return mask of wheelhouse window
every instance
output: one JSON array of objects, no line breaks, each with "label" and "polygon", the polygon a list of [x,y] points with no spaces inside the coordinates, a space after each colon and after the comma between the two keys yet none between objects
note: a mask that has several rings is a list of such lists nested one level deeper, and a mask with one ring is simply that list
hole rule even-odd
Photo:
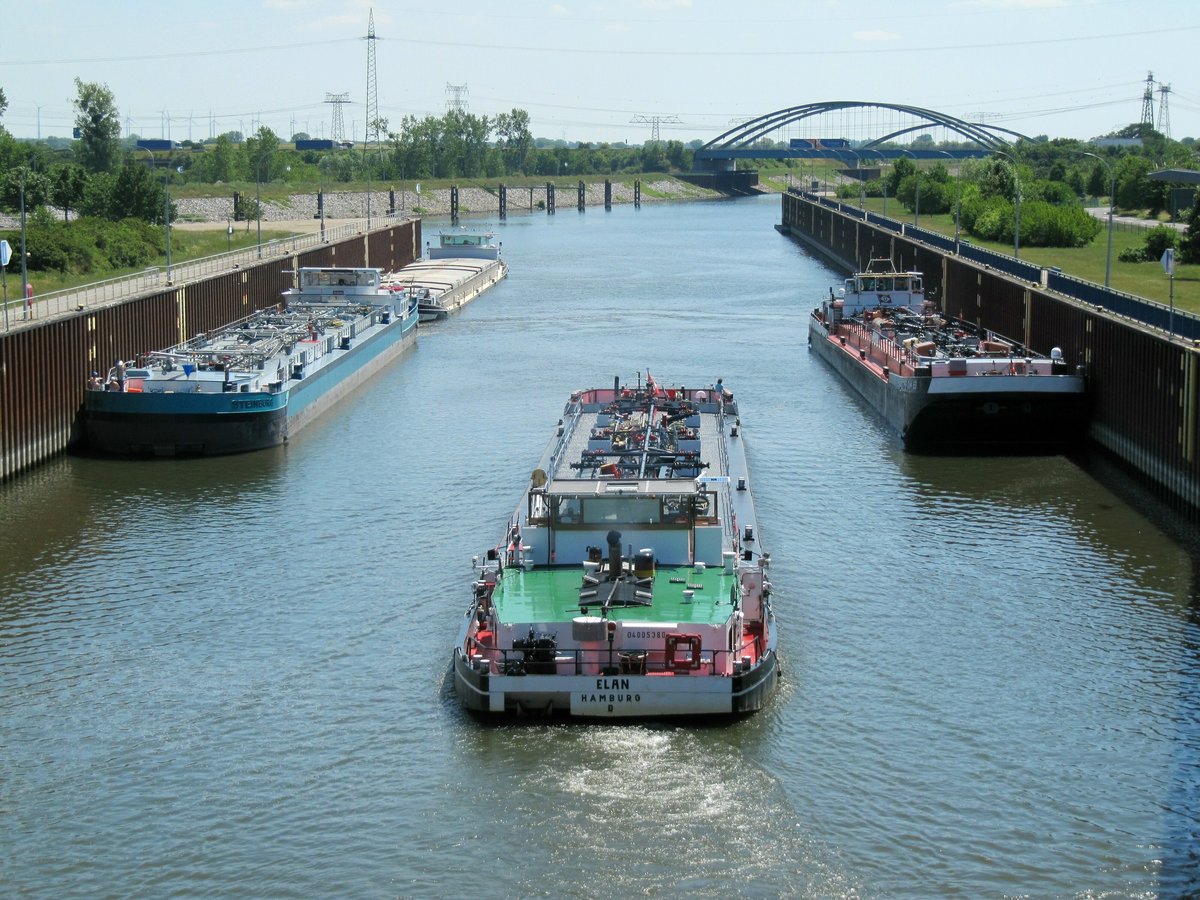
[{"label": "wheelhouse window", "polygon": [[[641,525],[652,526],[685,524],[715,516],[715,497],[706,492],[694,495],[594,497],[564,496],[549,498],[549,506],[555,526],[609,527],[615,524]],[[531,516],[541,517],[546,509],[542,502],[531,505]]]}]

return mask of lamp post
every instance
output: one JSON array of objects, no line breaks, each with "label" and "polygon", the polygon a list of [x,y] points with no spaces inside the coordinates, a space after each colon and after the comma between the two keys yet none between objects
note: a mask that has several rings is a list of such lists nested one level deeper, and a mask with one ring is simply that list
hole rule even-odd
[{"label": "lamp post", "polygon": [[257,230],[257,258],[262,259],[261,220],[261,187],[262,165],[264,161],[269,160],[270,156],[270,151],[260,157],[256,166],[256,208]]},{"label": "lamp post", "polygon": [[885,158],[883,152],[874,148],[861,148],[863,152],[868,152],[878,154],[880,161],[879,177],[883,201],[883,215],[887,216],[887,185],[883,170]]},{"label": "lamp post", "polygon": [[955,245],[955,252],[958,253],[960,240],[960,218],[961,196],[961,160],[955,160],[955,157],[947,151],[943,150],[938,150],[937,152],[948,157],[950,159],[957,162],[955,175],[956,187],[955,216],[955,231],[954,235]]},{"label": "lamp post", "polygon": [[915,172],[914,176],[915,180],[914,215],[914,226],[919,227],[920,201],[921,172],[919,168],[916,164],[917,156],[912,150],[902,148],[898,148],[899,152],[908,154],[912,158]]},{"label": "lamp post", "polygon": [[49,152],[69,154],[70,150],[65,149],[51,150],[47,148],[33,150],[29,165],[22,166],[19,187],[20,243],[21,265],[21,301],[23,305],[25,319],[30,317],[32,311],[27,268],[27,231],[25,197],[26,182],[31,166],[35,165],[40,153]]},{"label": "lamp post", "polygon": [[1019,244],[1020,210],[1021,195],[1019,179],[1019,167],[1017,159],[1012,155],[1000,150],[995,150],[993,152],[1006,157],[1012,162],[1014,175],[1015,193],[1014,238],[1014,257],[1019,259]]},{"label": "lamp post", "polygon": [[[258,258],[262,258],[261,221],[261,193],[262,167],[263,163],[268,161],[275,150],[271,149],[266,151],[260,158],[256,166],[256,203],[257,225],[257,254]],[[284,170],[290,172],[290,165]],[[268,167],[268,177],[270,175]]]},{"label": "lamp post", "polygon": [[1080,150],[1076,150],[1080,154],[1091,157],[1099,161],[1105,168],[1109,176],[1109,183],[1110,189],[1107,222],[1107,247],[1106,256],[1105,287],[1110,287],[1111,277],[1111,265],[1113,234],[1113,211],[1115,203],[1115,168],[1106,160],[1097,154]]},{"label": "lamp post", "polygon": [[319,183],[319,188],[318,209],[320,221],[320,239],[323,244],[325,241],[325,209],[324,182],[324,171],[318,161]]},{"label": "lamp post", "polygon": [[[170,226],[170,217],[169,213],[170,207],[168,182],[169,172],[164,170],[163,177],[163,211],[166,271],[166,284],[171,285],[171,249]],[[153,152],[145,147],[136,147],[135,149],[143,151],[149,155],[148,166],[152,168],[156,164]],[[182,167],[178,170],[182,172]]]},{"label": "lamp post", "polygon": [[21,262],[21,302],[28,316],[28,308],[29,304],[26,253],[27,246],[26,239],[25,183],[28,170],[27,166],[23,167],[20,185],[20,240]]}]

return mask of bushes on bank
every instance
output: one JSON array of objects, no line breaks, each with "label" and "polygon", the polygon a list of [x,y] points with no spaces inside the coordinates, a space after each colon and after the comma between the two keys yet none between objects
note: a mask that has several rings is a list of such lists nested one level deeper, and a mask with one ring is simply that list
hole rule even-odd
[{"label": "bushes on bank", "polygon": [[1175,229],[1165,225],[1161,225],[1147,232],[1143,247],[1130,247],[1122,250],[1118,256],[1120,262],[1157,262],[1161,259],[1166,249],[1180,247],[1180,235]]},{"label": "bushes on bank", "polygon": [[[45,209],[39,208],[28,217],[26,232],[27,259],[26,266],[29,271],[54,271],[73,274],[82,274],[140,267],[152,263],[163,251],[164,234],[160,229],[146,222],[130,218],[114,222],[91,218],[80,218],[69,224],[58,221]],[[5,235],[14,251],[13,265],[19,265],[19,234]]]}]

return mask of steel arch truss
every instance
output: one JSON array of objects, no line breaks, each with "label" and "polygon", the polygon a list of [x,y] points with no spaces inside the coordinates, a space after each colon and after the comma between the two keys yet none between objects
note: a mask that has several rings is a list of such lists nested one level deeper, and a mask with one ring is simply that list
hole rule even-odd
[{"label": "steel arch truss", "polygon": [[746,148],[769,133],[794,122],[825,113],[857,107],[886,109],[923,118],[926,122],[874,140],[863,145],[869,148],[903,134],[931,126],[941,126],[951,130],[989,150],[1003,149],[1010,145],[1008,141],[993,132],[1001,131],[1020,137],[1015,132],[978,123],[973,123],[931,110],[906,105],[858,101],[832,101],[809,103],[772,112],[740,124],[711,140],[696,151],[697,156],[720,157],[722,152]]}]

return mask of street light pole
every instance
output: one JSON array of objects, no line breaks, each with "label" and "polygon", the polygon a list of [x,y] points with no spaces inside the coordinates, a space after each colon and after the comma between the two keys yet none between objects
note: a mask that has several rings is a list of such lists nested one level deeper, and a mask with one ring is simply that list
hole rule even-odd
[{"label": "street light pole", "polygon": [[992,152],[1005,156],[1012,162],[1013,167],[1015,190],[1014,239],[1014,257],[1019,259],[1019,238],[1021,193],[1019,179],[1019,167],[1017,159],[1012,155],[1000,150],[996,150]]},{"label": "street light pole", "polygon": [[21,302],[27,316],[29,303],[28,296],[28,286],[26,252],[26,220],[25,197],[25,184],[29,166],[24,166],[20,184],[20,238],[21,260]]},{"label": "street light pole", "polygon": [[166,278],[167,285],[171,285],[172,281],[171,274],[171,246],[170,223],[170,208],[169,189],[168,182],[169,174],[164,171],[164,218],[165,240]]},{"label": "street light pole", "polygon": [[324,195],[324,173],[318,164],[320,187],[319,201],[320,227],[320,234],[321,242],[325,243],[325,203],[326,199]]},{"label": "street light pole", "polygon": [[1078,150],[1080,154],[1094,158],[1103,164],[1109,175],[1110,187],[1107,222],[1108,226],[1106,260],[1105,287],[1111,287],[1111,267],[1113,232],[1113,220],[1115,200],[1115,168],[1105,159],[1094,153]]},{"label": "street light pole", "polygon": [[[169,192],[168,183],[169,171],[164,171],[163,178],[164,212],[163,211],[164,225],[165,255],[166,267],[166,284],[171,285],[171,249],[169,203]],[[144,146],[134,148],[149,153],[149,167],[153,168],[155,164],[154,152]]]},{"label": "street light pole", "polygon": [[[959,252],[960,236],[960,219],[961,197],[961,160],[957,160],[955,177],[956,183],[955,220],[955,232],[954,236],[955,244],[955,253]],[[938,153],[945,155],[954,162],[955,160],[952,154],[944,150],[939,150]]]},{"label": "street light pole", "polygon": [[260,158],[256,166],[256,207],[257,229],[257,258],[262,259],[261,222],[261,187],[262,164],[263,160],[269,158],[269,154]]}]

